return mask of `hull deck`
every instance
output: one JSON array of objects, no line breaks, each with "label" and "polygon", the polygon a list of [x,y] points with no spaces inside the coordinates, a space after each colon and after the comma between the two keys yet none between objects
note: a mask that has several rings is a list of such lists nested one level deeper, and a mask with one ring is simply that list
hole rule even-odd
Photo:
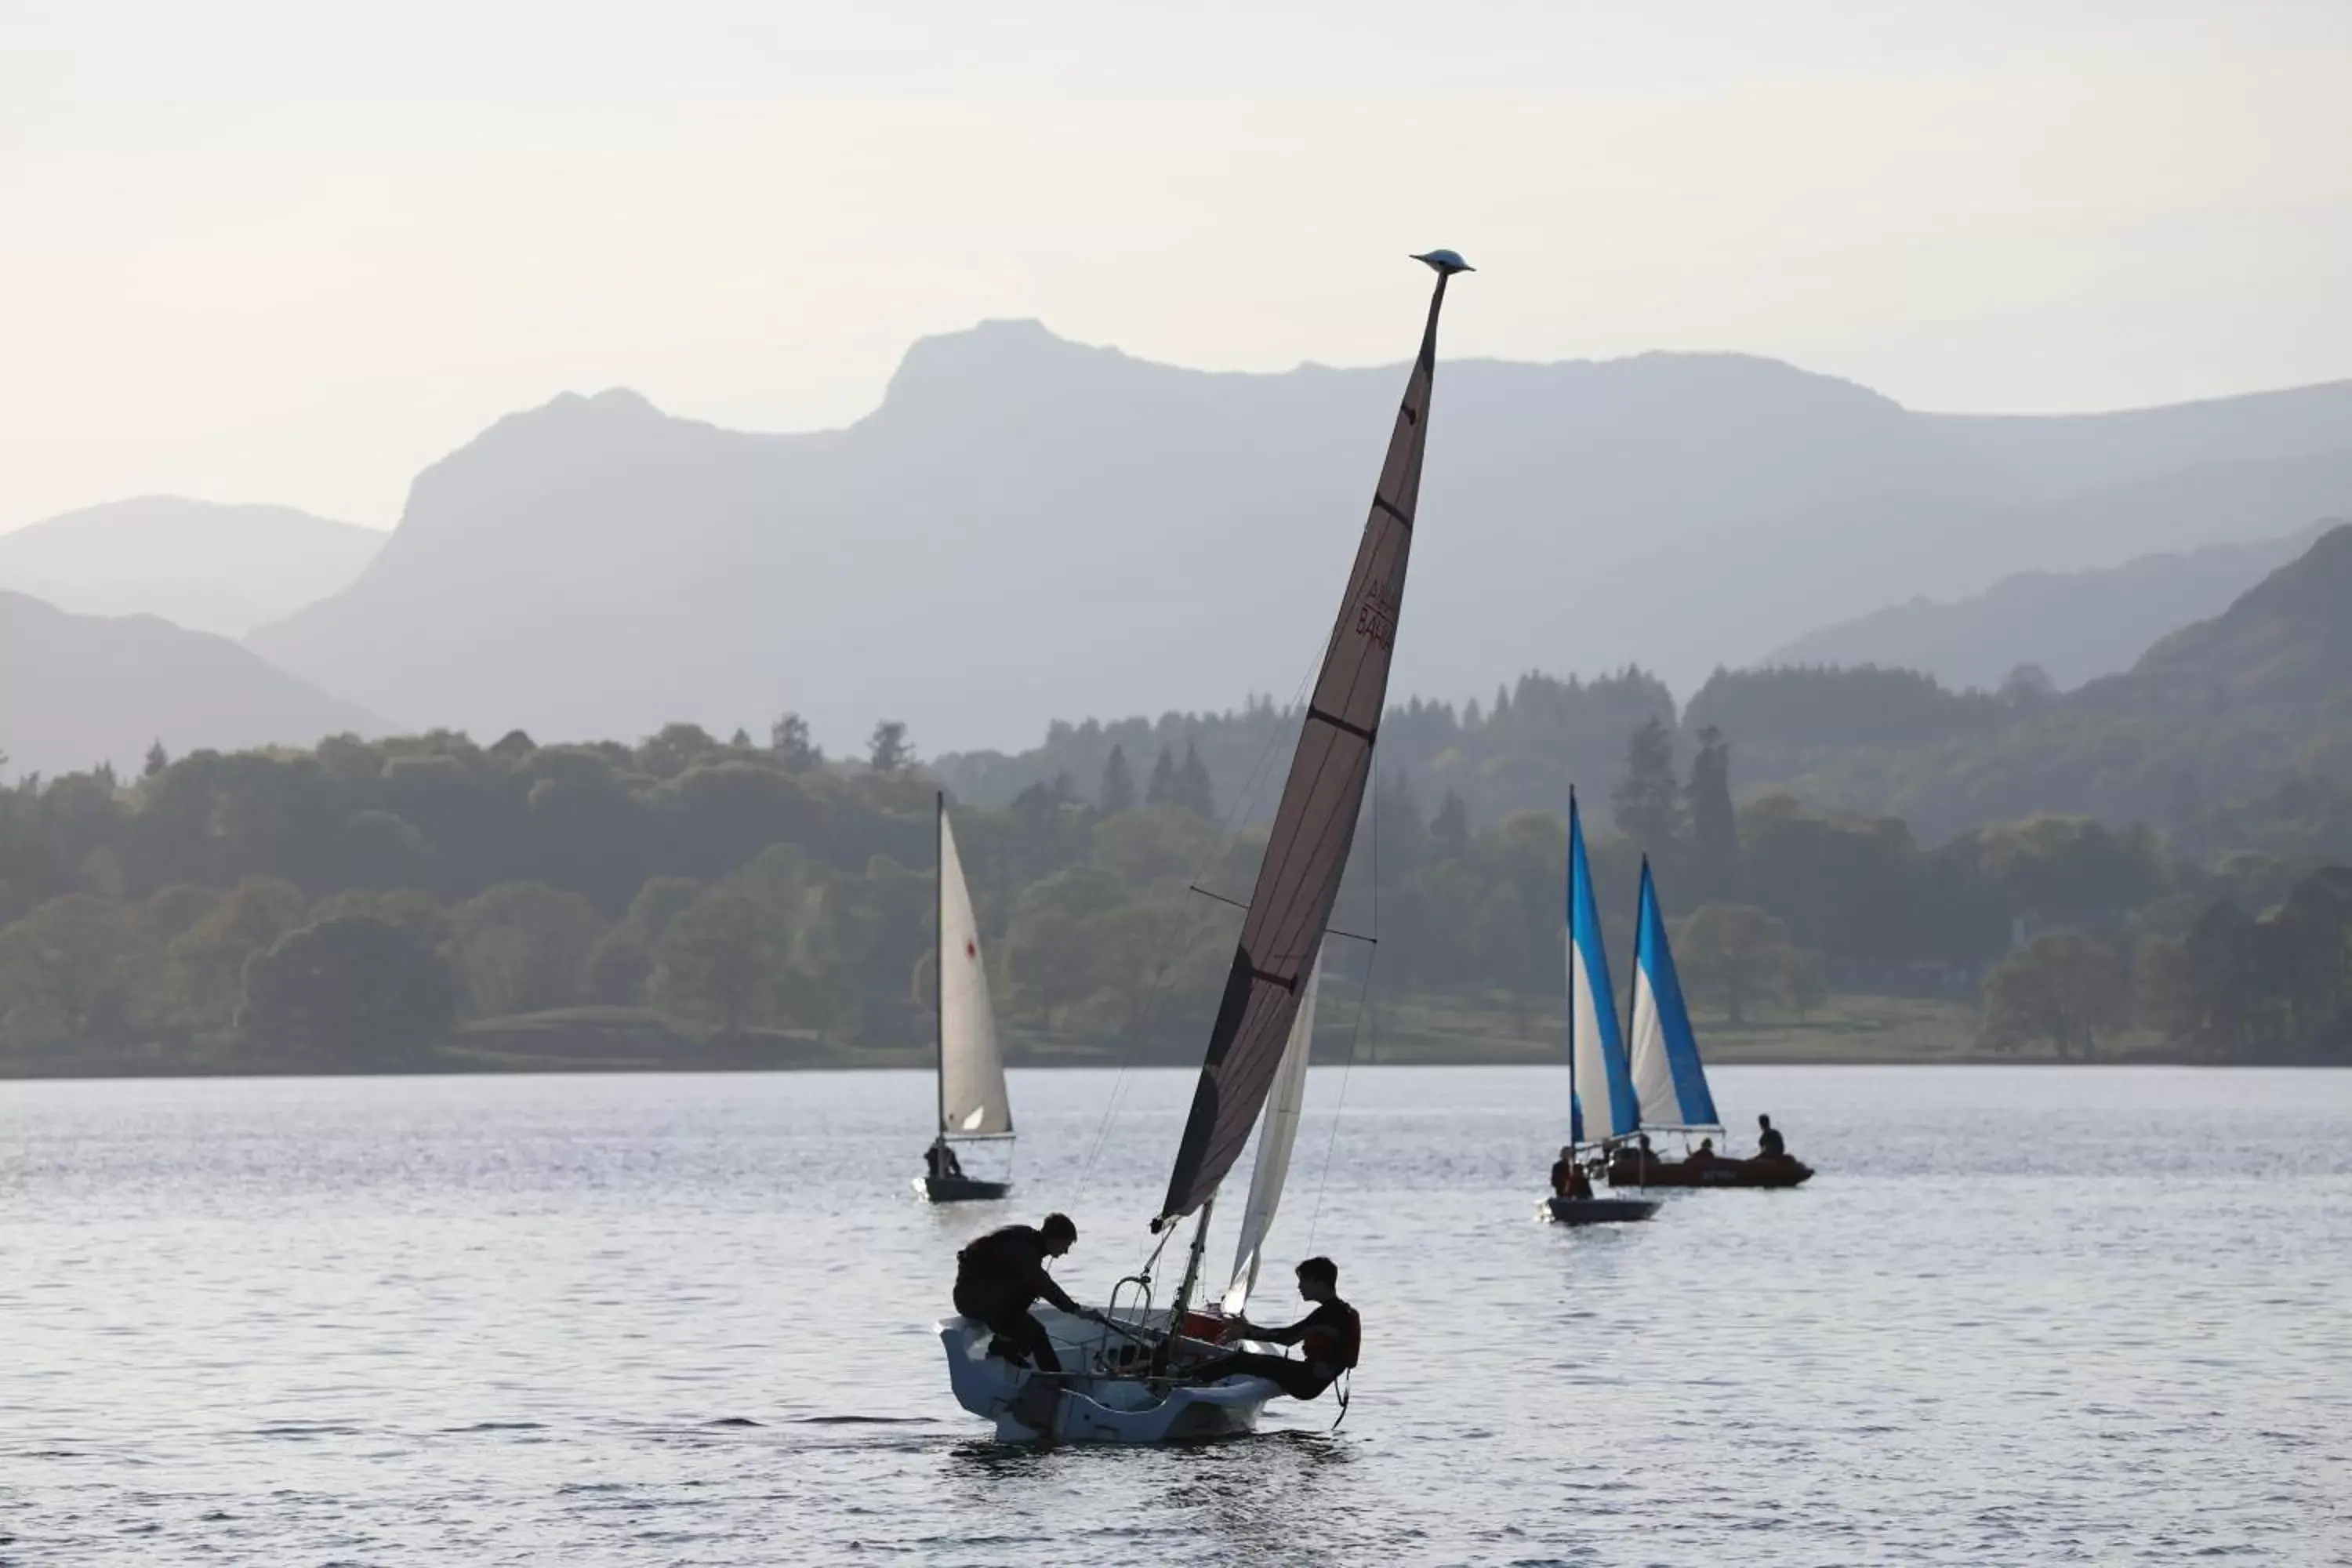
[{"label": "hull deck", "polygon": [[1661,1160],[1654,1157],[1644,1162],[1637,1154],[1626,1153],[1611,1160],[1606,1177],[1612,1187],[1727,1187],[1760,1189],[1792,1188],[1802,1184],[1814,1173],[1811,1168],[1792,1156],[1758,1156],[1743,1160],[1717,1159],[1703,1162]]},{"label": "hull deck", "polygon": [[933,1177],[926,1175],[914,1178],[913,1186],[919,1194],[932,1203],[1003,1200],[1012,1189],[1010,1181],[989,1181],[960,1176]]},{"label": "hull deck", "polygon": [[[993,1422],[998,1440],[1158,1444],[1199,1442],[1252,1433],[1265,1404],[1279,1392],[1264,1379],[1236,1377],[1214,1385],[1164,1384],[1094,1370],[1110,1365],[1129,1342],[1108,1330],[1049,1309],[1036,1312],[1053,1338],[1058,1358],[1067,1371],[1061,1379],[1047,1379],[989,1353],[990,1333],[983,1326],[960,1315],[937,1323],[956,1400],[968,1411]],[[1164,1327],[1165,1313],[1158,1313],[1150,1326]]]},{"label": "hull deck", "polygon": [[1546,1206],[1553,1222],[1571,1226],[1636,1222],[1651,1218],[1662,1205],[1661,1200],[1621,1198],[1573,1198],[1555,1196],[1546,1200]]}]

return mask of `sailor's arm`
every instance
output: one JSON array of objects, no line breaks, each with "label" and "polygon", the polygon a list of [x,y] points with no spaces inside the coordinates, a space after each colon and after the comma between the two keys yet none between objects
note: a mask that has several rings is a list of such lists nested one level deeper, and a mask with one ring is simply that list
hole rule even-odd
[{"label": "sailor's arm", "polygon": [[1285,1327],[1271,1327],[1243,1321],[1240,1331],[1244,1337],[1262,1342],[1284,1345],[1296,1345],[1304,1338],[1313,1321],[1312,1317]]},{"label": "sailor's arm", "polygon": [[1055,1307],[1064,1311],[1075,1314],[1083,1313],[1085,1310],[1055,1282],[1050,1273],[1041,1267],[1037,1271],[1034,1282],[1038,1293]]}]

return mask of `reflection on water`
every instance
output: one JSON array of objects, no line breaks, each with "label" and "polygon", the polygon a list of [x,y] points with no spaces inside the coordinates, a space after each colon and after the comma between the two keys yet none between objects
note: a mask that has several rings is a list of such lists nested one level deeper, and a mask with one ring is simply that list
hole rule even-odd
[{"label": "reflection on water", "polygon": [[1261,1436],[1178,1450],[1025,1450],[997,1446],[949,1399],[936,1337],[957,1246],[985,1226],[1065,1207],[1083,1234],[1060,1276],[1090,1300],[1139,1263],[1190,1086],[1183,1074],[1131,1074],[1117,1100],[1105,1073],[1019,1074],[1024,1131],[1016,1203],[929,1210],[908,1194],[929,1121],[931,1084],[919,1074],[0,1085],[0,1563],[751,1563],[835,1560],[969,1563],[2166,1562],[2209,1552],[2321,1562],[2340,1554],[2352,1247],[2352,1075],[2147,1070],[1795,1068],[1725,1070],[1717,1088],[1738,1129],[1766,1109],[1824,1173],[1799,1194],[1675,1194],[1650,1225],[1570,1232],[1529,1220],[1563,1121],[1564,1075],[1526,1069],[1356,1069],[1333,1137],[1339,1075],[1319,1072],[1259,1311],[1286,1313],[1286,1260],[1328,1251],[1367,1323],[1353,1412],[1277,1403]]}]

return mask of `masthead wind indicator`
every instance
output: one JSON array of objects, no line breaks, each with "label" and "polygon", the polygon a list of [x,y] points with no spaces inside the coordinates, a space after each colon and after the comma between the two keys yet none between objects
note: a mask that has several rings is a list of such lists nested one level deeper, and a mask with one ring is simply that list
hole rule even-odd
[{"label": "masthead wind indicator", "polygon": [[1455,250],[1440,248],[1414,256],[1410,258],[1423,262],[1443,276],[1450,276],[1455,273],[1475,270]]}]

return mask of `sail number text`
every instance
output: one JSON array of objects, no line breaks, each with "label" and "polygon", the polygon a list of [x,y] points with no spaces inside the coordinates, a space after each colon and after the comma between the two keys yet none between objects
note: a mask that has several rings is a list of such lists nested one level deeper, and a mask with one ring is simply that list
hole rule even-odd
[{"label": "sail number text", "polygon": [[1373,640],[1385,650],[1391,650],[1400,605],[1399,597],[1387,583],[1374,582],[1360,602],[1355,625],[1356,632]]}]

